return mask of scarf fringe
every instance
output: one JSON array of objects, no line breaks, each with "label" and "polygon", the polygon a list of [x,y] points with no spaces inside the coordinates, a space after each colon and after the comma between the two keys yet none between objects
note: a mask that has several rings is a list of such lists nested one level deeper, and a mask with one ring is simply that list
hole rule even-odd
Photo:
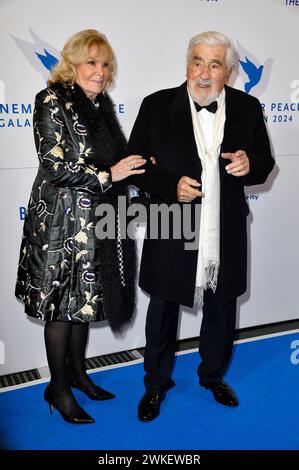
[{"label": "scarf fringe", "polygon": [[217,286],[217,281],[219,269],[219,264],[215,264],[217,265],[212,265],[204,269],[204,282],[203,286],[195,286],[195,293],[194,300],[199,306],[203,306],[204,291],[208,289],[209,288],[215,293]]}]

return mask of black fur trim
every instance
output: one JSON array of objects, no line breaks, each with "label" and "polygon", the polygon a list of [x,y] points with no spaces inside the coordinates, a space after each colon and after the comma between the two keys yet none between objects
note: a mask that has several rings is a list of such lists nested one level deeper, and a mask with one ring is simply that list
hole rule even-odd
[{"label": "black fur trim", "polygon": [[136,287],[135,283],[136,273],[136,255],[134,241],[128,239],[122,240],[122,246],[124,258],[125,286],[122,285],[118,270],[118,260],[117,253],[115,249],[115,240],[103,240],[101,256],[102,267],[101,280],[104,294],[103,299],[104,314],[114,332],[121,332],[128,323],[132,319],[135,307],[135,293]]},{"label": "black fur trim", "polygon": [[[122,285],[119,267],[119,262],[117,249],[116,245],[117,241],[107,239],[101,240],[101,247],[99,251],[101,270],[101,282],[104,294],[103,299],[104,314],[110,325],[113,331],[117,332],[122,331],[127,323],[132,319],[135,307],[136,287],[136,280],[137,262],[135,241],[127,238],[121,240],[122,245],[123,267],[125,286]],[[113,203],[113,205],[117,211],[116,202]]]},{"label": "black fur trim", "polygon": [[89,99],[78,85],[74,85],[72,92],[72,97],[74,104],[74,108],[87,128],[89,134],[91,138],[94,150],[93,163],[98,166],[106,165],[111,166],[125,156],[126,141],[125,137],[121,129],[116,116],[113,103],[111,99],[108,95],[102,93],[97,96],[95,100],[99,107],[97,109],[90,99]]}]

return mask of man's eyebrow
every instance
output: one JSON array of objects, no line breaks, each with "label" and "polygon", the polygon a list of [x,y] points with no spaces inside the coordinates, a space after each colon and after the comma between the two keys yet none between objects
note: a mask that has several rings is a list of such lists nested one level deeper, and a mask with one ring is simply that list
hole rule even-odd
[{"label": "man's eyebrow", "polygon": [[[224,63],[221,60],[217,59],[213,59],[208,62],[210,63],[215,63],[219,65],[221,65]],[[198,56],[193,56],[193,60],[201,61],[205,61],[204,60],[202,57]]]}]

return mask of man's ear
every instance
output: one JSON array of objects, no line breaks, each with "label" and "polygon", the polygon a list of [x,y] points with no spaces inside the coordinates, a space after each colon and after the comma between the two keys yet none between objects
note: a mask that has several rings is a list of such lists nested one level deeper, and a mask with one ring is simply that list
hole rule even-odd
[{"label": "man's ear", "polygon": [[230,69],[229,68],[227,72],[226,83],[228,83],[231,75],[235,67],[234,64]]},{"label": "man's ear", "polygon": [[227,73],[226,84],[228,83],[231,75],[234,68],[235,67],[231,67],[228,71]]}]

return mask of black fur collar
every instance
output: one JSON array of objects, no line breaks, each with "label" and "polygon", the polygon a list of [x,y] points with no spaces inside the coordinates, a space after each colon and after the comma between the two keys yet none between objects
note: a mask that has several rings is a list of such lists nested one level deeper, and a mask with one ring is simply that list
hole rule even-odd
[{"label": "black fur collar", "polygon": [[99,104],[97,108],[76,83],[74,86],[67,87],[57,86],[64,89],[64,93],[66,93],[72,101],[74,105],[74,110],[78,115],[80,123],[86,126],[95,153],[90,157],[90,161],[96,166],[100,167],[112,165],[124,157],[126,148],[126,140],[117,119],[112,100],[108,95],[102,93],[97,96],[95,102]]}]

